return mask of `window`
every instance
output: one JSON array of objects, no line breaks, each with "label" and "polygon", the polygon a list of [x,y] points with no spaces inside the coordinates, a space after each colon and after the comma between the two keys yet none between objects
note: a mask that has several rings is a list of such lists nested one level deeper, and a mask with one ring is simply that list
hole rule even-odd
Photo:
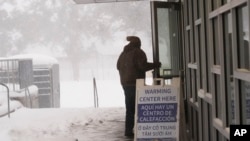
[{"label": "window", "polygon": [[220,50],[218,43],[219,38],[218,34],[219,36],[218,29],[219,31],[218,26],[218,19],[216,18],[214,19],[213,20],[213,42],[214,40],[213,45],[213,49],[214,53],[213,51],[214,57],[214,65],[220,65],[220,52],[219,48]]},{"label": "window", "polygon": [[200,8],[199,1],[201,0],[196,0],[192,2],[195,3],[196,7],[195,5],[195,13],[194,11],[195,15],[196,13],[195,18],[198,19],[200,18]]},{"label": "window", "polygon": [[232,0],[222,0],[222,5],[223,5],[231,1]]},{"label": "window", "polygon": [[[250,70],[250,58],[249,53],[250,55],[249,42],[249,21],[248,6],[244,6],[246,5],[243,6],[238,8],[237,11],[237,38],[238,62],[238,68],[248,73]],[[250,124],[250,82],[248,81],[239,80],[239,87],[240,109],[241,117],[240,119],[242,124]]]},{"label": "window", "polygon": [[216,117],[221,119],[222,115],[222,111],[221,107],[222,109],[221,102],[222,104],[221,99],[222,101],[221,97],[221,93],[220,91],[221,87],[220,80],[220,75],[216,75],[215,73],[214,77],[215,75],[215,85],[214,83],[215,87],[215,93],[216,107]]},{"label": "window", "polygon": [[248,11],[248,7],[246,6],[242,7],[237,9],[237,20],[238,28],[237,32],[238,36],[237,35],[238,43],[238,68],[250,70],[250,60],[249,53],[250,55],[249,42],[249,22]]},{"label": "window", "polygon": [[242,81],[240,81],[240,88],[241,106],[240,106],[242,118],[241,117],[242,123],[243,124],[250,124],[250,82]]},{"label": "window", "polygon": [[[198,71],[199,75],[199,80],[200,86],[199,90],[201,88],[202,90],[203,86],[203,81],[204,77],[202,76],[204,76],[203,72],[204,74],[203,67],[203,61],[202,61],[204,56],[202,56],[202,49],[201,40],[197,40],[197,49],[198,53],[197,51],[199,58],[199,70],[198,68],[199,72]],[[197,27],[197,34],[198,38],[201,38],[202,35],[201,30],[201,26],[197,26],[196,29]]]},{"label": "window", "polygon": [[171,74],[171,48],[170,44],[171,40],[170,41],[171,36],[169,26],[170,28],[170,25],[169,20],[165,20],[168,19],[169,19],[169,9],[163,8],[158,8],[157,11],[157,17],[159,17],[157,22],[158,24],[158,34],[159,52],[159,60],[161,61],[162,65],[160,72],[160,76],[167,75]]},{"label": "window", "polygon": [[211,7],[212,9],[210,10],[215,10],[218,6],[218,0],[211,0]]},{"label": "window", "polygon": [[226,84],[225,92],[227,101],[227,115],[228,119],[226,120],[230,121],[227,123],[228,127],[230,123],[231,125],[233,118],[234,120],[234,111],[233,113],[234,107],[234,87],[233,70],[233,66],[232,43],[232,20],[231,18],[232,14],[230,13],[225,13],[223,16],[223,30],[224,44],[224,48],[225,66],[225,70],[224,68],[225,74],[225,86]]}]

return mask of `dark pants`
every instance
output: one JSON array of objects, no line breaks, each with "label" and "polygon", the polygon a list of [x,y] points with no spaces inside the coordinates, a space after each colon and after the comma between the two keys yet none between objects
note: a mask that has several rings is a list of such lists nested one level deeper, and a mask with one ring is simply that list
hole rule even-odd
[{"label": "dark pants", "polygon": [[125,136],[129,136],[133,135],[134,122],[135,108],[136,89],[136,87],[134,86],[123,86],[124,91],[125,95],[126,114],[125,125]]}]

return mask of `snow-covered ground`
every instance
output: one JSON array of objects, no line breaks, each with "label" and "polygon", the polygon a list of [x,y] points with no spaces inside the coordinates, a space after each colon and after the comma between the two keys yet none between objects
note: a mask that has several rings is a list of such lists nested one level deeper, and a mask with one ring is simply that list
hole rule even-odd
[{"label": "snow-covered ground", "polygon": [[10,120],[6,117],[1,118],[0,121],[1,128],[0,129],[0,140],[3,141],[119,141],[128,140],[123,137],[124,127],[124,108],[80,108],[48,109],[28,109],[22,108],[12,114]]},{"label": "snow-covered ground", "polygon": [[99,108],[94,108],[94,96],[93,83],[92,81],[66,82],[61,82],[61,109],[32,109],[22,108],[11,114],[9,119],[7,116],[0,118],[0,141],[119,141],[130,140],[124,138],[124,120],[125,116],[124,97],[119,81],[101,81],[97,80],[96,85],[98,94]]},{"label": "snow-covered ground", "polygon": [[[64,81],[60,83],[61,99],[61,107],[63,108],[67,108],[78,107],[76,108],[85,107],[94,107],[94,89],[93,82],[91,81]],[[97,90],[99,107],[123,107],[125,106],[124,95],[122,88],[120,84],[119,80],[96,80],[96,88]]]}]

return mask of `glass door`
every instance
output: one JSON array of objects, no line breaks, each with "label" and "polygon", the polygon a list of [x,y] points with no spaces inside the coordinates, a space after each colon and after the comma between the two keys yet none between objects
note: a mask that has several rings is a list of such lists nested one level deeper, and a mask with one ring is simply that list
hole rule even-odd
[{"label": "glass door", "polygon": [[178,77],[180,74],[180,70],[182,63],[181,64],[182,59],[180,58],[182,54],[181,47],[181,36],[180,31],[181,33],[180,8],[180,4],[175,2],[160,2],[152,1],[151,4],[152,31],[153,50],[153,57],[154,61],[159,61],[162,63],[162,67],[159,69],[154,71],[154,77],[160,77],[168,79],[174,77]]}]

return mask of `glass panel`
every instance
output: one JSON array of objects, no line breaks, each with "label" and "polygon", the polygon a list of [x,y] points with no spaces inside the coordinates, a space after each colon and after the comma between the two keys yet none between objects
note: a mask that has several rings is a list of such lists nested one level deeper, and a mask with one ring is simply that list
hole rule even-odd
[{"label": "glass panel", "polygon": [[192,58],[191,53],[191,44],[190,46],[191,33],[189,30],[187,34],[188,36],[188,40],[187,38],[188,45],[187,43],[188,50],[187,50],[189,58],[188,57],[188,62],[192,62],[191,56]]},{"label": "glass panel", "polygon": [[230,2],[232,0],[222,0],[222,5]]},{"label": "glass panel", "polygon": [[238,53],[239,58],[238,59],[238,67],[250,70],[250,60],[249,53],[250,55],[249,42],[249,20],[248,7],[246,6],[244,7],[242,7],[237,10],[237,16],[238,20],[237,21],[239,26],[238,27],[238,45],[239,45],[238,49],[239,49]]},{"label": "glass panel", "polygon": [[216,117],[221,119],[222,115],[220,114],[222,114],[221,109],[222,111],[221,107],[221,102],[222,104],[221,99],[222,101],[221,97],[220,93],[221,95],[220,91],[221,87],[220,80],[220,76],[219,75],[215,75],[215,85],[214,83],[215,87],[215,94],[216,108]]},{"label": "glass panel", "polygon": [[[205,72],[207,72],[206,76],[207,80],[206,84],[207,82],[207,92],[211,94],[211,72],[209,71],[210,69],[210,64],[211,64],[210,62],[211,58],[210,60],[210,55],[208,54],[212,54],[210,52],[209,45],[210,47],[210,43],[208,37],[208,28],[205,28],[205,33],[204,33],[206,38],[205,39],[205,48],[204,46],[206,57],[206,68],[203,69],[206,70],[204,69],[208,70]],[[203,4],[204,2],[204,7],[205,17],[208,16],[208,6],[207,8],[208,1],[204,1]],[[206,21],[206,18],[205,19]]]},{"label": "glass panel", "polygon": [[[188,21],[190,20],[189,17],[189,1],[188,0],[184,1],[186,2],[186,8],[187,8],[185,12],[186,12],[186,18],[187,24],[188,26],[190,22]],[[185,6],[185,5],[184,4],[184,6]]]},{"label": "glass panel", "polygon": [[228,125],[235,122],[233,122],[234,118],[234,88],[233,69],[233,62],[232,57],[233,59],[232,50],[232,24],[231,13],[226,13],[228,14],[223,15],[223,19],[224,41],[224,48],[225,64],[224,75],[225,73],[226,92],[225,92],[227,99],[228,119],[228,123],[227,121],[228,126],[230,126]]},{"label": "glass panel", "polygon": [[[192,2],[194,9],[195,19],[199,19],[200,18],[199,7],[200,9],[199,2],[201,0],[194,0],[196,1],[192,1]],[[196,4],[196,7],[194,7],[195,5],[193,4]]]},{"label": "glass panel", "polygon": [[[171,70],[171,51],[170,44],[169,21],[169,10],[164,8],[158,8],[157,11],[157,15],[158,19],[157,24],[158,22],[158,32],[159,38],[158,36],[159,48],[159,60],[162,64],[162,69],[161,67],[160,73],[161,77],[163,74],[170,74]],[[168,70],[170,71],[167,71]]]},{"label": "glass panel", "polygon": [[196,71],[194,69],[190,69],[190,79],[191,77],[190,81],[190,85],[189,83],[191,96],[190,99],[191,97],[194,101],[195,103],[197,100],[197,83],[196,79],[197,81],[196,77],[197,79],[196,75]]},{"label": "glass panel", "polygon": [[192,109],[192,118],[191,116],[192,120],[192,132],[191,136],[193,137],[191,137],[193,141],[198,141],[199,131],[199,124],[198,123],[200,122],[197,122],[198,118],[198,112],[194,109]]},{"label": "glass panel", "polygon": [[[203,75],[204,77],[203,72],[203,57],[205,56],[202,56],[202,49],[200,40],[197,40],[198,44],[198,52],[199,50],[198,54],[199,58],[199,63],[200,61],[198,68],[199,66],[199,70],[200,76],[199,75],[200,79],[199,77],[200,83],[199,81],[200,85],[200,88],[203,88],[203,79],[204,79]],[[198,31],[198,38],[200,38],[202,34],[201,31],[201,27],[199,26],[197,27]]]},{"label": "glass panel", "polygon": [[242,110],[241,114],[242,112],[241,118],[242,116],[242,124],[250,124],[250,82],[242,81],[240,81],[240,88],[241,100],[240,104],[241,102],[241,107],[240,109]]},{"label": "glass panel", "polygon": [[213,48],[214,52],[212,53],[214,53],[213,57],[214,55],[214,65],[220,65],[220,57],[219,59],[220,55],[220,50],[218,44],[218,37],[219,39],[218,33],[218,29],[219,31],[218,26],[218,20],[216,17],[213,21]]},{"label": "glass panel", "polygon": [[193,85],[192,80],[192,69],[188,69],[187,74],[187,78],[190,78],[188,79],[187,80],[187,90],[188,96],[189,94],[188,100],[191,98],[193,98],[192,92],[193,94],[192,89],[192,83]]},{"label": "glass panel", "polygon": [[218,6],[217,1],[219,0],[212,0],[212,10],[215,10]]},{"label": "glass panel", "polygon": [[208,135],[209,135],[207,140],[210,141],[211,141],[213,137],[212,138],[213,133],[212,135],[213,131],[213,119],[211,115],[212,115],[212,109],[210,104],[208,104],[208,115],[209,113],[208,120],[208,126],[209,130],[208,131]]},{"label": "glass panel", "polygon": [[198,91],[197,82],[197,71],[195,70],[193,70],[193,71],[192,75],[193,73],[192,79],[193,79],[192,83],[193,87],[192,86],[193,90],[192,91],[194,96],[193,99],[194,97],[194,102],[197,102],[198,100],[198,94],[197,89]]},{"label": "glass panel", "polygon": [[[193,63],[197,63],[196,53],[195,44],[193,44],[192,48],[191,46],[192,57],[191,55]],[[194,36],[195,36],[195,35],[194,34]]]},{"label": "glass panel", "polygon": [[207,75],[206,73],[207,77],[207,89],[208,93],[212,94],[211,93],[211,82],[210,84],[211,80],[211,72],[209,71],[210,65],[209,66],[210,62],[210,55],[209,57],[208,53],[209,55],[208,50],[206,47],[207,54],[206,52],[207,58],[206,63]]},{"label": "glass panel", "polygon": [[178,15],[177,11],[171,9],[163,8],[157,8],[157,19],[158,33],[159,53],[159,60],[162,64],[162,66],[160,69],[160,76],[164,76],[173,74],[178,74],[178,65],[179,67],[178,60],[179,53],[178,48],[178,23],[177,19]]}]

